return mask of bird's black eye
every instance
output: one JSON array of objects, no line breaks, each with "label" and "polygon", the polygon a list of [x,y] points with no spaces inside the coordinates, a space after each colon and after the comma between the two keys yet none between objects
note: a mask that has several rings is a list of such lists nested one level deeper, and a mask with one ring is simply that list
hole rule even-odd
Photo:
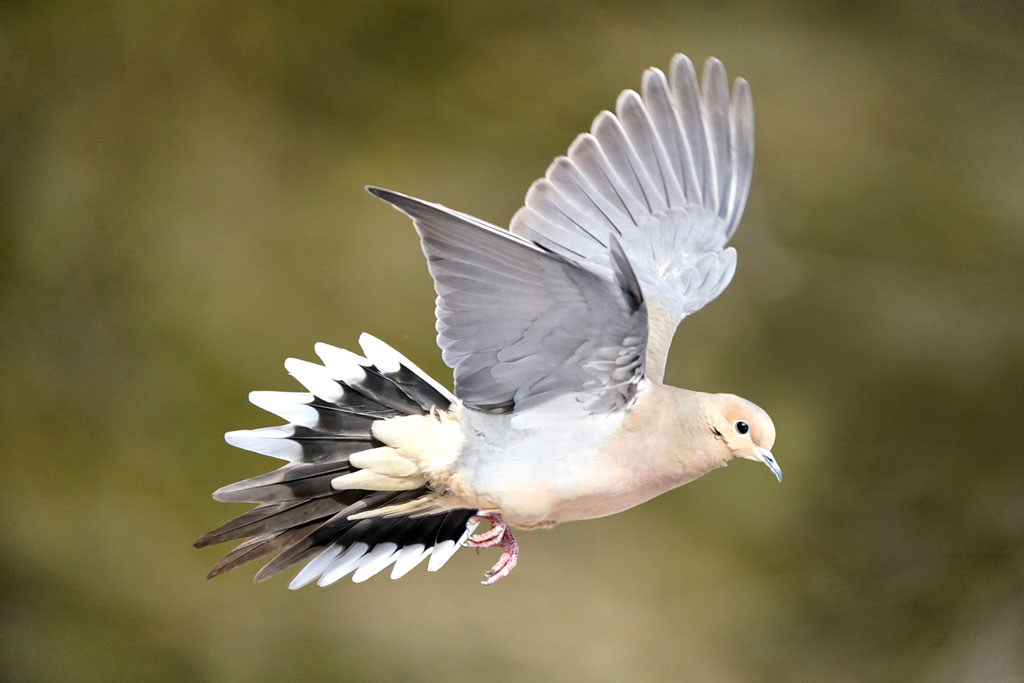
[{"label": "bird's black eye", "polygon": [[739,420],[734,425],[737,432],[741,435],[746,435],[749,431],[750,428],[747,422]]}]

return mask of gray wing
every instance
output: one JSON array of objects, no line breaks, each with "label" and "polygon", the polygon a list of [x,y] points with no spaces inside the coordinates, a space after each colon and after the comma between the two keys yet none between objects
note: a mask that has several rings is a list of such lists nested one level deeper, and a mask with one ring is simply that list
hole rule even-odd
[{"label": "gray wing", "polygon": [[739,222],[749,189],[753,162],[753,107],[748,83],[738,78],[731,99],[723,63],[713,58],[706,62],[701,90],[691,61],[679,53],[671,60],[670,79],[653,67],[644,72],[642,93],[625,90],[617,100],[617,116],[606,111],[596,117],[590,133],[579,135],[565,156],[558,158],[530,188],[524,205],[511,220],[511,231],[566,257],[607,266],[612,235],[621,241],[640,282],[655,329],[647,354],[648,373],[660,380],[673,331],[682,319],[718,296],[730,282],[735,268],[735,250],[725,247]]},{"label": "gray wing", "polygon": [[530,411],[560,415],[609,412],[629,405],[643,374],[648,325],[646,307],[636,278],[617,239],[610,240],[604,265],[577,263],[494,226],[438,205],[382,189],[368,188],[371,193],[395,206],[413,219],[436,287],[438,342],[445,362],[454,369],[456,395],[469,407],[495,412]]}]

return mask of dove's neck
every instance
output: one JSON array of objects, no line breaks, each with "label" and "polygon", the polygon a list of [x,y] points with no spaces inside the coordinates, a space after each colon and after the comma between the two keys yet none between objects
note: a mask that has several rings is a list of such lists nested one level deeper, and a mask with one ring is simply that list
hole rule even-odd
[{"label": "dove's neck", "polygon": [[[589,465],[575,472],[570,490],[547,501],[543,519],[552,523],[605,516],[628,509],[699,477],[715,468],[722,467],[730,456],[722,454],[710,426],[707,395],[662,385],[649,379],[639,397],[617,431],[606,440]],[[516,525],[529,525],[529,520],[517,519]]]},{"label": "dove's neck", "polygon": [[653,380],[652,384],[661,382],[664,375],[665,366],[674,334],[679,321],[673,321],[667,310],[648,302],[648,322],[649,326],[645,360],[645,373],[649,380]]},{"label": "dove's neck", "polygon": [[608,442],[602,450],[609,459],[623,464],[631,463],[631,467],[638,470],[644,486],[661,489],[654,495],[691,481],[714,469],[724,466],[730,457],[714,437],[709,408],[709,395],[666,385],[650,381],[618,431]]}]

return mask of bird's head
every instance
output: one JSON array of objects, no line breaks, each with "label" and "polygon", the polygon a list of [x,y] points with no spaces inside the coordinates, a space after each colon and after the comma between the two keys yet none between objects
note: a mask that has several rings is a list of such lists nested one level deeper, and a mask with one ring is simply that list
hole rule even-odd
[{"label": "bird's head", "polygon": [[781,470],[771,452],[776,436],[775,426],[767,413],[752,402],[731,394],[716,394],[711,397],[712,405],[710,429],[715,440],[733,457],[739,457],[764,463],[781,483]]}]

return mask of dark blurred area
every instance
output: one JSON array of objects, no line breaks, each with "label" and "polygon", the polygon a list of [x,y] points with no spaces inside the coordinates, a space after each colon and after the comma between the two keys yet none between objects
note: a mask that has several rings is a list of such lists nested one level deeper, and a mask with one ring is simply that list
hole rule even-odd
[{"label": "dark blurred area", "polygon": [[[1024,28],[1018,3],[816,3],[410,2],[380,3],[2,3],[0,15],[0,441],[3,451],[0,666],[6,680],[378,680],[1024,681],[1024,188]],[[752,84],[757,118],[757,160],[749,206],[737,237],[740,267],[726,294],[680,327],[666,380],[688,388],[739,393],[766,407],[776,422],[783,484],[753,463],[739,463],[619,516],[521,535],[522,562],[511,578],[490,589],[477,585],[492,555],[460,551],[442,572],[290,592],[283,578],[255,586],[248,566],[209,583],[202,578],[224,548],[192,550],[193,539],[244,508],[212,502],[213,488],[271,468],[273,461],[226,446],[223,431],[275,423],[245,400],[249,389],[298,389],[280,365],[289,354],[312,360],[316,340],[351,347],[364,329],[388,341],[447,385],[451,376],[433,342],[433,291],[415,235],[406,219],[363,192],[366,183],[394,188],[506,225],[533,178],[652,64],[664,68],[677,50],[700,62],[712,55]]]}]

